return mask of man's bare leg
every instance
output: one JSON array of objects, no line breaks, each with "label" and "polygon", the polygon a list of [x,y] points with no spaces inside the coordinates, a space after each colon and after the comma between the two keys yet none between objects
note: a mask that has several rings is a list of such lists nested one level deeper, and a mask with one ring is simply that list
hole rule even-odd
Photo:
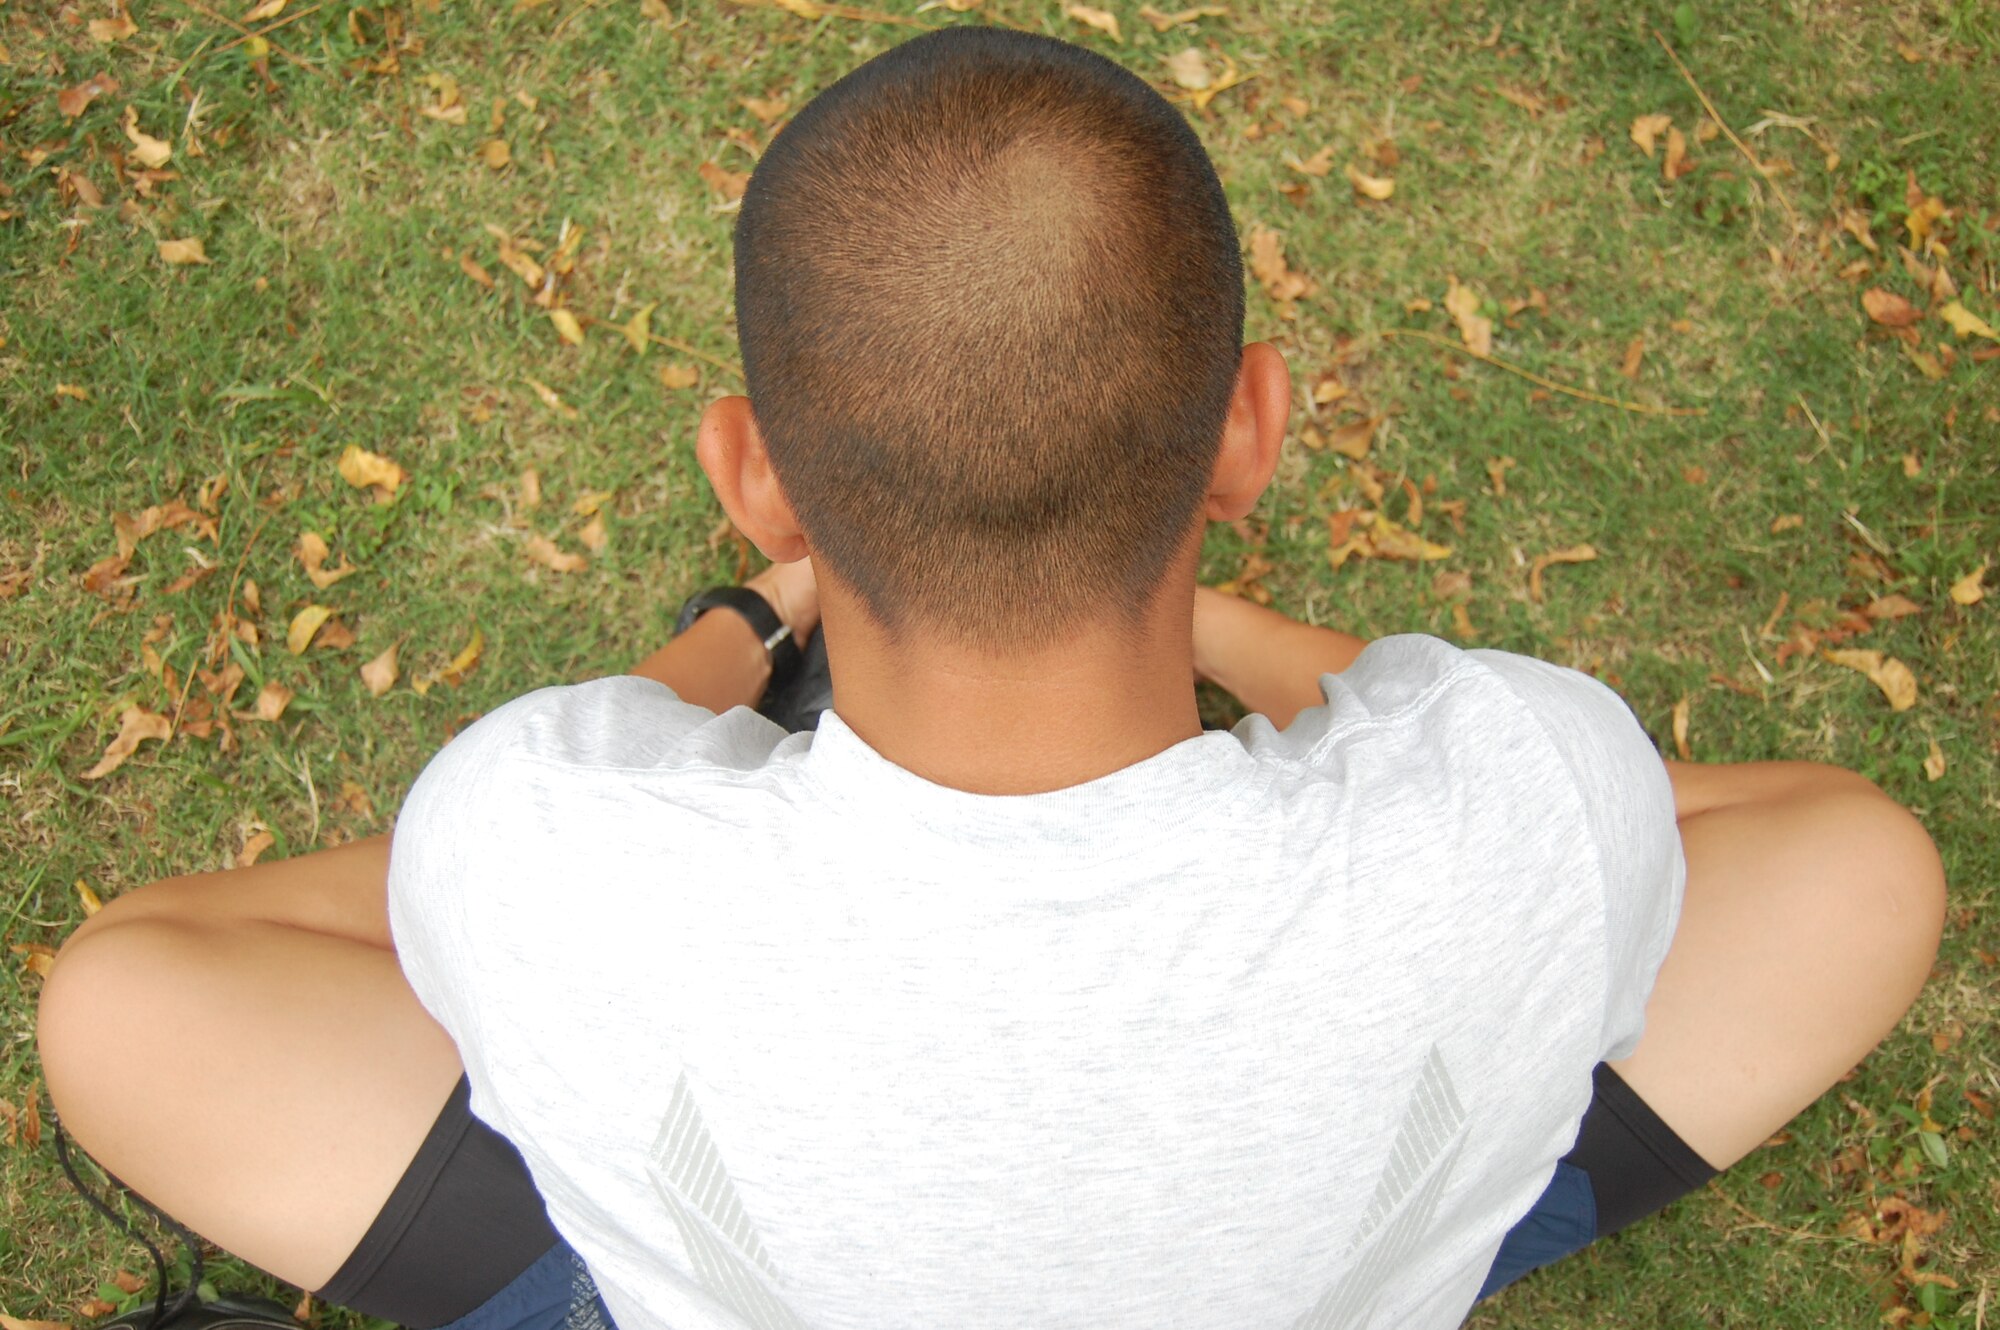
[{"label": "man's bare leg", "polygon": [[455,1047],[417,1002],[378,923],[386,882],[387,840],[381,838],[246,869],[171,879],[122,895],[71,936],[41,998],[39,1042],[50,1094],[65,1126],[94,1157],[142,1195],[211,1241],[299,1288],[320,1289],[351,1254],[408,1165],[462,1072]]}]

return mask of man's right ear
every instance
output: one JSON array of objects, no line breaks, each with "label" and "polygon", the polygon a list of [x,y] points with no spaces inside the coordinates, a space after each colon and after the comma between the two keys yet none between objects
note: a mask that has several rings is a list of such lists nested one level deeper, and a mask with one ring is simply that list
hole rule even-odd
[{"label": "man's right ear", "polygon": [[1203,512],[1209,520],[1232,521],[1250,514],[1273,477],[1288,423],[1291,394],[1289,369],[1281,352],[1269,342],[1245,345]]},{"label": "man's right ear", "polygon": [[713,401],[703,413],[697,436],[697,459],[733,524],[769,559],[776,563],[794,562],[810,554],[792,507],[781,489],[747,396],[731,395]]}]

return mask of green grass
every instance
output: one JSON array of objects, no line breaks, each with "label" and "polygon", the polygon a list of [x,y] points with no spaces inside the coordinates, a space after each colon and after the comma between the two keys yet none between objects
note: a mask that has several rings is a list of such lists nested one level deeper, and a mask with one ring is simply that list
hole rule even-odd
[{"label": "green grass", "polygon": [[[1940,845],[1954,889],[1937,975],[1901,1030],[1853,1077],[1704,1195],[1515,1287],[1475,1314],[1480,1326],[1973,1324],[2000,1276],[1994,1125],[1967,1095],[1997,1100],[1992,898],[2000,791],[2000,598],[1961,608],[1948,585],[2000,551],[2000,365],[1958,358],[1933,381],[1861,313],[1859,290],[1876,284],[1925,303],[1897,258],[1908,172],[1952,209],[1940,226],[1964,304],[2000,323],[2000,186],[1990,109],[2000,102],[2000,17],[1974,0],[1872,5],[1659,6],[1251,3],[1161,36],[1121,0],[1122,44],[1063,19],[1058,4],[991,0],[966,17],[931,8],[919,23],[1002,19],[1087,42],[1169,88],[1162,58],[1192,43],[1256,76],[1194,112],[1244,229],[1276,227],[1291,265],[1319,283],[1289,321],[1253,289],[1249,335],[1279,342],[1303,390],[1336,367],[1355,403],[1386,417],[1372,460],[1389,480],[1435,481],[1420,530],[1453,550],[1439,563],[1327,562],[1327,513],[1360,502],[1337,455],[1293,446],[1255,524],[1213,534],[1204,575],[1235,578],[1253,550],[1273,565],[1260,584],[1281,609],[1362,633],[1459,633],[1435,576],[1469,574],[1471,641],[1587,668],[1619,686],[1669,752],[1674,703],[1687,697],[1696,759],[1809,758],[1857,767],[1919,812]],[[660,642],[682,597],[737,570],[691,452],[700,405],[740,381],[706,362],[695,390],[664,389],[659,365],[701,363],[664,345],[638,357],[609,326],[654,302],[653,332],[733,364],[727,212],[696,170],[752,164],[728,131],[766,136],[740,97],[805,99],[913,28],[690,3],[662,20],[621,1],[459,10],[421,0],[362,10],[295,5],[260,70],[229,29],[181,4],[145,8],[129,40],[94,43],[78,10],[2,8],[0,220],[0,579],[25,573],[0,609],[0,931],[9,946],[55,945],[82,916],[78,879],[107,897],[162,875],[225,865],[259,825],[284,855],[383,830],[422,762],[471,717],[528,688],[619,670]],[[0,1142],[0,1311],[69,1321],[115,1269],[144,1263],[66,1190],[45,1139]],[[237,722],[233,751],[184,734],[86,782],[126,703],[170,707],[141,639],[184,681],[244,579],[261,592],[240,707],[269,679],[298,694],[279,723]],[[1892,589],[1923,607],[1848,641],[1907,661],[1921,683],[1916,707],[1896,713],[1862,676],[1780,642]],[[110,516],[197,493],[219,475],[215,541],[162,531],[137,547],[129,601],[89,593],[82,574],[116,548]],[[1642,414],[1570,398],[1391,330],[1454,335],[1441,303],[1451,274],[1487,298],[1499,357],[1577,389],[1705,416]],[[598,325],[572,349],[499,261],[489,222],[554,252],[564,220],[583,230],[565,304]],[[0,979],[0,1099],[37,1099],[31,1023],[39,980],[10,953]],[[1850,1219],[1894,1197],[1949,1216],[1915,1267],[1953,1282],[1920,1297],[1894,1244],[1864,1241]],[[1777,177],[1799,227],[1726,140],[1695,141],[1700,106],[1649,31],[1656,25]],[[573,500],[606,489],[609,542],[586,572],[560,577],[523,556],[530,531],[577,549]],[[1670,184],[1626,136],[1634,116],[1659,110],[1691,137],[1696,171]],[[393,456],[413,478],[389,506],[343,483],[334,462],[350,442]],[[175,156],[148,196],[117,172],[125,105]],[[337,607],[356,644],[293,657],[282,643],[291,614],[313,600]],[[310,529],[363,571],[317,593],[290,549]],[[463,647],[476,624],[487,646],[463,686],[408,687]],[[199,1065],[229,1067],[227,1030],[160,1030]],[[357,667],[400,641],[405,681],[374,700]],[[1584,541],[1599,558],[1550,570],[1543,602],[1526,590],[1535,556]],[[1340,175],[1347,161],[1397,181],[1392,201],[1359,204]],[[68,120],[56,94],[102,72],[122,86]],[[513,163],[497,173],[476,156],[498,99]],[[461,85],[466,125],[425,118],[440,73]],[[201,238],[211,266],[164,266],[157,240]],[[1846,207],[1868,213],[1883,255],[1870,255],[1834,222]],[[1333,174],[1310,181],[1281,163],[1333,145]],[[1927,1087],[1942,1153],[1905,1117]],[[55,169],[87,179],[105,206],[80,203]],[[545,500],[525,512],[517,477],[534,468]],[[1386,173],[1362,152],[1387,137],[1400,158]],[[1632,338],[1646,340],[1636,380],[1617,372]],[[541,404],[527,378],[560,392],[574,419]],[[464,275],[460,253],[494,274],[492,291]],[[1932,740],[1948,760],[1941,780],[1921,770]],[[1485,466],[1514,457],[1501,498]],[[1536,288],[1547,309],[1505,314]],[[1929,318],[1924,347],[1955,339]]]}]

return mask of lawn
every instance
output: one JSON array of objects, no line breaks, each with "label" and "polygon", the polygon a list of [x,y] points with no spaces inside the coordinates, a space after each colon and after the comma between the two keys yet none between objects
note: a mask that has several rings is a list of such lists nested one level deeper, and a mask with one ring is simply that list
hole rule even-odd
[{"label": "lawn", "polygon": [[[1656,1220],[1524,1281],[1475,1313],[1477,1326],[1984,1325],[2000,1274],[1995,882],[2000,760],[2000,12],[1986,2],[1617,5],[1239,1],[1169,16],[1120,0],[1073,13],[1054,0],[879,0],[888,9],[640,0],[306,2],[18,3],[0,6],[0,471],[0,934],[0,1312],[83,1325],[145,1261],[71,1194],[54,1162],[31,1030],[47,955],[96,902],[159,876],[290,854],[385,830],[424,760],[475,716],[525,689],[621,670],[663,640],[682,597],[747,565],[692,459],[701,405],[741,387],[730,302],[730,230],[744,175],[785,116],[850,67],[929,25],[991,21],[1071,37],[1137,70],[1187,109],[1224,177],[1251,269],[1248,336],[1283,348],[1298,390],[1281,476],[1254,519],[1212,533],[1204,575],[1294,614],[1370,636],[1415,631],[1573,664],[1618,687],[1666,751],[1705,761],[1805,758],[1857,767],[1922,816],[1944,854],[1953,901],[1934,981],[1890,1042],[1768,1146]],[[159,1037],[229,1084],[229,1030],[161,1028]],[[224,1261],[221,1287],[272,1287]]]}]

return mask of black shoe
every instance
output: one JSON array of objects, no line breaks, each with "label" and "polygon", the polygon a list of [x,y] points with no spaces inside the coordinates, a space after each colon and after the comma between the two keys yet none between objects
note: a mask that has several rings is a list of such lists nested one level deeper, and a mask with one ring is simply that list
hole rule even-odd
[{"label": "black shoe", "polygon": [[833,705],[832,682],[824,635],[816,630],[803,649],[802,663],[798,671],[782,691],[767,695],[758,706],[758,711],[790,732],[816,730],[822,712]]},{"label": "black shoe", "polygon": [[299,1330],[299,1324],[282,1304],[263,1298],[229,1296],[205,1302],[197,1298],[175,1307],[184,1300],[177,1295],[168,1299],[165,1316],[159,1316],[160,1302],[155,1299],[109,1320],[94,1323],[89,1330]]}]

